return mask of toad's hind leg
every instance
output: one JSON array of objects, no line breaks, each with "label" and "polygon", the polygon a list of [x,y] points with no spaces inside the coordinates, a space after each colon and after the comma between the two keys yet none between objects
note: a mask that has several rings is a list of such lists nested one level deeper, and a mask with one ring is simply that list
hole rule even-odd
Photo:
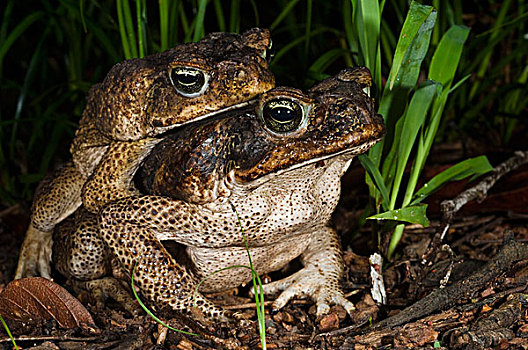
[{"label": "toad's hind leg", "polygon": [[56,268],[59,272],[69,279],[69,282],[77,292],[86,291],[96,300],[98,306],[102,306],[107,298],[114,299],[133,315],[139,314],[140,306],[123,284],[115,278],[110,276],[112,272],[109,254],[105,245],[99,234],[96,215],[87,212],[84,208],[80,208],[75,214],[57,226],[53,235],[53,261]]},{"label": "toad's hind leg", "polygon": [[[182,265],[173,258],[156,236],[155,229],[164,226],[165,231],[172,230],[177,235],[177,227],[171,227],[172,223],[178,225],[180,221],[161,212],[164,208],[168,211],[186,208],[190,204],[159,197],[149,196],[127,198],[107,204],[99,214],[99,227],[102,236],[112,252],[119,260],[122,266],[130,273],[135,265],[134,278],[135,284],[140,290],[154,305],[192,315],[194,306],[210,319],[221,321],[228,321],[225,311],[215,305],[196,291],[197,282],[192,274]],[[160,218],[167,217],[166,222],[160,222],[157,217],[146,217],[156,211],[160,200],[168,205],[160,207]]]},{"label": "toad's hind leg", "polygon": [[21,248],[15,279],[39,275],[50,279],[51,236],[54,226],[75,211],[81,204],[81,190],[86,178],[80,173],[72,162],[68,162],[54,174],[44,179],[40,184],[36,192],[32,210],[32,215],[30,224],[26,233],[25,239]]}]

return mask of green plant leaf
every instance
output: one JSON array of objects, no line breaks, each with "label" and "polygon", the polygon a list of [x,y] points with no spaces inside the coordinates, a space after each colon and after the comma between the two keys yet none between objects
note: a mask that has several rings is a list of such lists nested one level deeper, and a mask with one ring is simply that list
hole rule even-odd
[{"label": "green plant leaf", "polygon": [[358,158],[362,165],[368,173],[373,180],[382,197],[382,207],[386,210],[388,210],[389,198],[389,193],[387,188],[384,183],[383,178],[379,170],[372,161],[366,154],[362,154],[358,156]]},{"label": "green plant leaf", "polygon": [[409,11],[400,34],[400,37],[398,41],[398,45],[395,52],[393,62],[393,68],[390,73],[387,84],[389,89],[392,89],[394,85],[405,56],[408,50],[422,25],[428,18],[433,11],[433,7],[420,4],[414,1],[410,5]]},{"label": "green plant leaf", "polygon": [[427,205],[419,205],[415,206],[411,206],[401,209],[392,210],[388,211],[368,217],[367,219],[385,220],[389,220],[398,221],[416,224],[419,224],[425,227],[429,227],[429,220],[427,219],[426,212]]},{"label": "green plant leaf", "polygon": [[340,57],[348,53],[348,50],[343,49],[339,48],[329,50],[322,55],[310,66],[309,70],[315,72],[321,73],[325,71],[327,67],[328,67]]},{"label": "green plant leaf", "polygon": [[[381,157],[386,144],[393,144],[384,162],[382,172],[386,186],[390,188],[394,179],[395,166],[393,162],[398,153],[398,141],[401,137],[401,117],[404,112],[409,99],[409,94],[416,84],[420,71],[421,65],[428,51],[430,39],[436,20],[436,12],[428,7],[425,8],[421,5],[413,5],[410,9],[400,35],[395,55],[402,55],[397,68],[394,59],[390,74],[396,77],[394,85],[392,90],[385,86],[378,111],[384,118],[388,132],[384,139],[369,150],[369,157],[379,168],[381,161]],[[376,191],[371,182],[367,177],[370,192],[372,197],[377,197]],[[414,37],[411,41],[407,42],[408,37]],[[418,22],[416,18],[423,18]]]},{"label": "green plant leaf", "polygon": [[397,149],[392,149],[398,156],[397,161],[396,172],[394,178],[394,183],[392,188],[390,204],[389,208],[394,210],[405,168],[416,139],[418,132],[426,120],[427,112],[434,98],[441,86],[437,83],[433,81],[425,81],[414,94],[403,118],[404,122],[402,127]]},{"label": "green plant leaf", "polygon": [[28,27],[45,15],[44,11],[39,11],[31,14],[26,17],[16,25],[16,27],[12,29],[7,38],[0,43],[0,65],[2,64],[4,56],[15,41],[19,37],[25,32]]},{"label": "green plant leaf", "polygon": [[455,25],[450,28],[442,37],[437,48],[436,49],[431,62],[428,75],[429,79],[439,82],[445,87],[452,82],[461,57],[462,51],[470,30],[468,27]]},{"label": "green plant leaf", "polygon": [[354,4],[355,19],[362,57],[363,58],[362,63],[374,73],[376,70],[376,56],[379,45],[380,25],[380,10],[378,1],[366,0],[358,0],[352,4]]},{"label": "green plant leaf", "polygon": [[493,170],[493,169],[486,156],[479,156],[479,157],[467,159],[449,168],[438,174],[425,184],[423,186],[420,190],[416,192],[410,205],[416,205],[447,182],[460,180],[472,176],[479,176]]},{"label": "green plant leaf", "polygon": [[164,322],[151,312],[147,307],[142,301],[136,291],[134,281],[134,275],[141,256],[136,260],[133,269],[131,273],[131,288],[134,296],[143,310],[152,318],[158,323],[164,327],[179,333],[200,337],[200,335],[198,334],[174,328]]},{"label": "green plant leaf", "polygon": [[199,39],[203,37],[205,32],[204,25],[204,21],[207,3],[207,0],[198,0],[198,12],[195,19],[195,24],[193,38],[193,42],[197,42]]},{"label": "green plant leaf", "polygon": [[292,11],[295,6],[299,1],[300,0],[292,0],[288,2],[287,2],[286,6],[284,6],[283,10],[278,14],[276,18],[273,22],[269,27],[272,32],[282,21],[287,16],[290,11]]}]

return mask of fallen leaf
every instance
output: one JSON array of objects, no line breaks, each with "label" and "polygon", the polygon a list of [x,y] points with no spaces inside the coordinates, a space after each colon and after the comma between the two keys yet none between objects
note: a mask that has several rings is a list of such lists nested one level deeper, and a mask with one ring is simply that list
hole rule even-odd
[{"label": "fallen leaf", "polygon": [[66,329],[78,327],[90,332],[94,332],[97,328],[90,314],[82,304],[66,290],[48,279],[40,277],[32,277],[11,281],[0,294],[0,313],[4,318],[31,323],[52,319],[56,320],[59,326]]}]

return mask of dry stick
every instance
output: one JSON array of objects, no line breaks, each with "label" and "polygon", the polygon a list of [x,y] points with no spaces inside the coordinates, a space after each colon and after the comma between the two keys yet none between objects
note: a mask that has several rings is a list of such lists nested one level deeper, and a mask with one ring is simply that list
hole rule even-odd
[{"label": "dry stick", "polygon": [[432,260],[430,256],[435,252],[445,236],[456,213],[467,203],[472,200],[483,201],[486,197],[489,190],[496,182],[499,179],[507,173],[512,171],[524,164],[528,163],[528,151],[516,151],[514,156],[493,169],[492,173],[475,186],[463,192],[451,200],[446,200],[441,203],[441,209],[443,213],[443,217],[442,224],[437,228],[433,239],[429,247],[422,257],[422,264],[425,265]]},{"label": "dry stick", "polygon": [[383,327],[394,327],[427,315],[433,312],[451,305],[458,300],[471,294],[481,286],[487,284],[501,274],[510,269],[514,263],[528,258],[528,246],[515,241],[513,237],[513,233],[510,233],[508,238],[506,238],[506,245],[485,265],[467,278],[444,288],[440,288],[436,290],[412,305],[395,315],[378,323],[375,327],[377,329]]},{"label": "dry stick", "polygon": [[[447,306],[457,300],[470,294],[475,288],[489,282],[508,269],[517,261],[528,258],[528,246],[513,240],[513,233],[510,238],[505,240],[507,243],[499,253],[489,262],[476,272],[465,279],[445,288],[436,290],[396,315],[377,324],[375,328],[396,326],[424,316]],[[463,192],[452,200],[446,200],[441,203],[443,214],[443,223],[437,230],[434,238],[427,251],[422,258],[422,264],[426,264],[441,242],[449,228],[455,214],[468,202],[475,199],[479,201],[484,200],[490,188],[505,174],[528,162],[528,151],[516,151],[515,155],[495,168],[492,173],[475,186]]]},{"label": "dry stick", "polygon": [[[396,315],[384,320],[366,331],[370,331],[384,327],[393,327],[424,316],[448,305],[471,292],[476,287],[490,281],[499,274],[511,267],[512,263],[524,259],[528,259],[528,247],[512,240],[488,263],[474,274],[465,279],[445,288],[438,289]],[[505,174],[528,162],[528,151],[517,151],[514,156],[495,168],[492,173],[474,187],[465,191],[452,200],[443,201],[441,205],[443,213],[443,223],[435,231],[435,235],[428,249],[422,258],[422,264],[426,265],[430,257],[440,244],[449,228],[455,213],[470,200],[483,200],[486,196],[488,190]],[[357,327],[351,326],[325,334],[327,335],[338,335],[353,332]]]}]

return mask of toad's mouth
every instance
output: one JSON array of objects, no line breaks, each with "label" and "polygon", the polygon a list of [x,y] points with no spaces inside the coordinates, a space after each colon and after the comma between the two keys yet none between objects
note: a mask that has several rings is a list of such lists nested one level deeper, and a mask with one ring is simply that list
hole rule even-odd
[{"label": "toad's mouth", "polygon": [[269,151],[266,155],[261,157],[261,161],[246,168],[237,168],[233,169],[234,181],[240,184],[256,181],[269,175],[279,175],[288,172],[322,161],[343,155],[349,155],[351,159],[355,155],[362,154],[382,139],[385,133],[385,129],[383,124],[374,123],[376,124],[366,124],[361,127],[362,133],[354,132],[350,133],[348,137],[342,139],[325,145],[325,142],[311,142],[296,148],[286,149],[288,148],[277,147]]},{"label": "toad's mouth", "polygon": [[167,138],[166,137],[180,132],[190,126],[199,126],[199,125],[231,117],[235,114],[242,114],[253,111],[258,103],[258,97],[250,100],[233,105],[201,115],[190,122],[180,124],[176,124],[164,127],[155,128],[159,134],[151,136],[154,138],[161,139]]}]

